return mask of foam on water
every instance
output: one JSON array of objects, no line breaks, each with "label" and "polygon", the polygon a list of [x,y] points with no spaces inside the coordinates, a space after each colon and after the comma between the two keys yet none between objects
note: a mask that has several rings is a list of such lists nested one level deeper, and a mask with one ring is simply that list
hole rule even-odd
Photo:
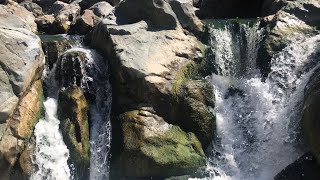
[{"label": "foam on water", "polygon": [[[73,52],[83,52],[86,58],[80,64],[82,78],[79,85],[76,80],[71,83],[80,87],[84,93],[89,94],[91,97],[87,100],[89,104],[90,138],[90,180],[109,180],[109,163],[111,140],[111,124],[110,120],[112,96],[111,90],[111,86],[109,82],[108,67],[103,58],[94,50],[85,47],[81,44],[82,38],[78,36],[61,36],[74,41],[71,48],[64,53]],[[73,168],[68,166],[69,151],[63,141],[59,128],[60,121],[56,118],[57,108],[57,99],[59,91],[64,87],[55,80],[56,65],[50,70],[47,66],[43,73],[43,78],[48,87],[47,90],[48,97],[45,103],[46,117],[40,120],[35,129],[36,145],[36,149],[34,153],[34,162],[39,168],[31,177],[32,180],[46,179],[51,180],[65,180],[74,179],[73,175],[76,173]],[[76,59],[67,59],[73,61]]]},{"label": "foam on water", "polygon": [[64,144],[62,136],[59,130],[59,126],[60,122],[56,117],[57,107],[57,103],[56,99],[52,98],[48,98],[44,103],[45,108],[46,112],[45,118],[40,120],[35,127],[34,133],[36,138],[36,144],[35,153],[33,157],[33,163],[37,164],[38,170],[31,176],[30,180],[38,180],[42,179],[51,180],[70,180],[71,176],[70,170],[67,161],[69,157],[69,151],[66,145]]},{"label": "foam on water", "polygon": [[[263,82],[259,72],[255,66],[258,43],[260,40],[259,29],[258,31],[255,26],[249,27],[245,30],[247,39],[252,37],[252,40],[247,40],[247,51],[252,51],[250,55],[245,56],[250,61],[239,61],[239,52],[229,48],[235,45],[239,45],[239,38],[235,38],[228,28],[210,31],[213,38],[218,40],[213,42],[219,44],[212,44],[215,56],[214,60],[218,70],[218,74],[212,75],[211,79],[212,83],[215,88],[216,108],[215,107],[217,126],[216,138],[212,145],[209,157],[207,169],[211,176],[206,179],[241,180],[253,180],[257,179],[262,180],[267,180],[272,179],[276,174],[303,154],[303,149],[299,145],[299,125],[303,104],[303,90],[314,70],[318,68],[314,55],[318,50],[318,46],[320,39],[319,35],[312,37],[303,37],[296,41],[274,56],[271,63],[271,72],[265,82]],[[244,63],[248,68],[244,68],[240,71],[237,69]],[[246,52],[240,52],[242,56]]]}]

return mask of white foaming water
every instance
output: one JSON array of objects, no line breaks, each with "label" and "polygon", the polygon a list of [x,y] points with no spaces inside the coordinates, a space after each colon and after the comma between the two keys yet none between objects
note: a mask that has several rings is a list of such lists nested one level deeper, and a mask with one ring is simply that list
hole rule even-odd
[{"label": "white foaming water", "polygon": [[[81,88],[85,92],[95,97],[87,100],[89,104],[90,138],[90,180],[109,180],[109,163],[111,140],[111,124],[110,120],[112,96],[110,82],[109,84],[108,68],[103,59],[95,50],[88,49],[81,44],[82,38],[78,36],[61,36],[74,41],[71,48],[65,52],[83,52],[86,56],[85,60],[80,62],[81,68],[81,74],[83,74],[80,84],[76,84],[76,79],[73,83]],[[64,180],[75,179],[71,176],[76,173],[72,168],[71,172],[67,163],[69,156],[69,151],[63,141],[59,128],[60,121],[56,118],[57,104],[56,98],[48,98],[45,103],[46,114],[46,118],[40,120],[35,129],[36,143],[36,149],[34,153],[34,162],[40,169],[32,175],[31,179],[34,180],[46,179],[51,180]],[[58,97],[59,88],[60,89],[64,87],[55,80],[56,64],[51,71],[47,66],[43,74],[43,78],[48,86],[47,93],[51,97]],[[70,59],[73,61],[76,59]]]},{"label": "white foaming water", "polygon": [[[218,75],[212,75],[212,83],[215,87],[217,132],[216,140],[212,146],[207,169],[211,176],[206,179],[223,180],[267,180],[272,179],[276,174],[303,154],[303,150],[299,145],[299,121],[301,117],[303,102],[303,91],[305,86],[313,72],[318,67],[312,56],[316,53],[318,49],[317,45],[320,41],[320,35],[312,37],[304,37],[290,45],[273,57],[271,64],[271,72],[265,82],[262,81],[260,75],[255,67],[256,55],[247,55],[250,62],[240,62],[237,54],[234,50],[230,50],[231,46],[237,45],[240,43],[234,43],[234,37],[228,28],[211,31],[213,37],[221,40],[212,42],[217,43],[222,42],[222,44],[213,44],[216,64],[218,67]],[[257,43],[252,43],[246,46],[248,51],[252,51],[257,54]],[[257,35],[246,36],[246,38],[253,37],[252,40],[247,40],[248,43],[253,42],[259,42],[259,30]],[[240,72],[236,69],[240,67],[239,63],[243,63],[247,66],[252,67]],[[256,26],[249,30],[245,31],[249,34],[256,33]],[[226,66],[232,65],[231,69]]]},{"label": "white foaming water", "polygon": [[109,180],[109,162],[111,142],[111,124],[110,120],[112,97],[111,86],[109,82],[108,75],[108,69],[105,63],[103,58],[94,50],[83,47],[74,47],[65,52],[82,52],[86,54],[86,61],[80,64],[81,66],[83,76],[81,82],[80,86],[84,91],[95,95],[94,101],[89,103],[90,113],[90,122],[91,126],[90,131],[90,180]]},{"label": "white foaming water", "polygon": [[48,98],[44,103],[46,114],[44,119],[40,119],[35,128],[34,132],[36,139],[36,146],[35,153],[33,157],[33,163],[37,164],[38,170],[31,176],[30,180],[40,180],[44,179],[49,180],[69,180],[71,177],[70,170],[68,166],[67,161],[69,157],[69,151],[66,145],[64,144],[62,136],[59,130],[59,125],[60,121],[56,117],[57,107],[57,103],[56,99],[52,98]]},{"label": "white foaming water", "polygon": [[213,54],[212,58],[214,58],[213,62],[215,65],[217,73],[226,76],[234,75],[237,76],[244,76],[248,74],[255,73],[251,71],[256,71],[255,63],[254,63],[257,57],[257,53],[262,37],[263,31],[259,29],[260,23],[254,23],[251,27],[250,25],[253,21],[246,24],[231,22],[223,27],[217,28],[211,27],[208,32],[215,35],[209,38],[209,42],[212,46],[211,45],[210,49]]}]

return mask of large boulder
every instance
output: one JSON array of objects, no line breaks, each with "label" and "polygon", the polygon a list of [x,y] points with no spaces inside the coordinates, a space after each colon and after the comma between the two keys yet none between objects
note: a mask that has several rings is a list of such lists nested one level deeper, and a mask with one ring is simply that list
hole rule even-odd
[{"label": "large boulder", "polygon": [[93,28],[98,22],[101,19],[94,14],[92,10],[84,10],[82,15],[80,16],[76,19],[76,23],[72,26],[70,31],[73,33],[77,34],[84,35],[90,32]]},{"label": "large boulder", "polygon": [[205,165],[205,156],[200,143],[193,133],[186,133],[176,126],[171,125],[167,123],[160,117],[153,113],[152,109],[144,107],[143,110],[136,110],[125,113],[119,116],[122,125],[123,135],[123,151],[118,160],[118,164],[114,167],[119,174],[116,175],[131,177],[169,177],[173,175],[181,175],[193,172],[198,168]]},{"label": "large boulder", "polygon": [[35,22],[35,18],[32,12],[29,12],[28,10],[21,6],[17,4],[3,5],[0,4],[0,26],[9,27],[19,28],[23,28],[29,30],[33,32],[37,32],[37,26]]},{"label": "large boulder", "polygon": [[198,35],[199,34],[203,31],[203,25],[201,21],[198,18],[195,13],[195,9],[193,6],[193,5],[192,1],[178,0],[170,0],[169,2],[171,7],[176,15],[182,27]]},{"label": "large boulder", "polygon": [[103,18],[110,14],[113,10],[115,8],[111,6],[108,2],[102,1],[103,2],[99,2],[90,7],[89,9],[92,10],[95,15],[101,18]]},{"label": "large boulder", "polygon": [[[20,155],[28,144],[33,132],[34,127],[41,115],[42,109],[42,86],[39,78],[41,77],[44,64],[44,56],[41,47],[40,38],[30,31],[35,30],[32,23],[28,21],[30,16],[34,20],[32,13],[17,5],[9,5],[5,7],[0,5],[0,82],[0,135],[0,173],[2,179],[14,178],[13,175],[17,171],[16,167],[21,167],[18,161]],[[19,173],[24,175],[24,172]]]},{"label": "large boulder", "polygon": [[25,2],[20,3],[20,6],[22,6],[28,10],[28,11],[32,12],[35,17],[37,17],[43,15],[43,12],[41,7],[35,3],[31,2],[29,2],[25,1]]},{"label": "large boulder", "polygon": [[170,30],[176,29],[179,25],[177,18],[170,5],[167,1],[163,0],[123,0],[116,9],[115,15],[119,17],[117,20],[119,24],[130,24],[138,22],[142,20],[146,21],[150,28],[161,29],[172,29]]},{"label": "large boulder", "polygon": [[306,153],[297,160],[296,161],[289,165],[283,170],[277,174],[274,178],[274,180],[307,180],[320,179],[320,174],[318,170],[320,167],[315,157],[309,152],[307,153]]},{"label": "large boulder", "polygon": [[[154,116],[160,117],[166,122],[172,124],[177,125],[186,132],[193,132],[200,141],[204,149],[207,148],[213,137],[215,117],[212,111],[213,106],[212,99],[212,87],[201,79],[197,80],[194,79],[204,60],[201,58],[204,53],[204,46],[193,36],[186,33],[181,27],[177,26],[172,30],[167,30],[155,31],[154,21],[149,19],[149,23],[142,21],[131,24],[118,25],[110,24],[110,19],[103,19],[93,30],[91,34],[91,45],[101,50],[110,59],[111,71],[112,74],[113,100],[113,137],[116,137],[125,132],[123,128],[118,129],[116,128],[120,122],[122,115],[127,113],[142,106],[152,107]],[[142,176],[157,175],[150,168],[146,171],[137,173],[127,171],[128,175],[133,176]],[[172,175],[182,175],[177,171],[171,171],[170,166],[166,166],[161,169],[163,174]],[[117,151],[122,146],[117,138],[113,138],[113,148]],[[167,21],[162,22],[156,20],[158,27],[169,27],[167,23],[172,23]],[[190,174],[197,168],[192,168],[188,170]],[[113,154],[112,158],[117,159],[117,154]],[[182,166],[188,162],[182,162]],[[140,142],[137,146],[142,145]],[[115,13],[117,16],[117,8]],[[127,145],[125,140],[124,145]]]},{"label": "large boulder", "polygon": [[5,27],[0,27],[0,41],[4,43],[0,43],[0,63],[1,65],[0,70],[1,82],[0,88],[1,94],[0,103],[2,108],[0,108],[0,123],[3,123],[12,113],[16,106],[18,101],[18,97],[23,96],[30,87],[33,82],[41,77],[42,72],[44,63],[44,56],[41,47],[40,38],[31,32],[27,30],[19,28]]},{"label": "large boulder", "polygon": [[310,150],[319,162],[320,162],[320,133],[319,135],[320,129],[320,123],[319,119],[320,117],[320,113],[318,109],[320,104],[320,77],[319,68],[310,79],[305,89],[305,93],[302,123],[303,125],[303,134],[305,141],[308,146]]},{"label": "large boulder", "polygon": [[245,0],[247,1],[239,0],[222,0],[224,1],[216,0],[201,0],[198,6],[199,10],[197,14],[201,19],[214,18],[233,18],[237,17],[244,18],[257,17],[259,16],[263,0]]},{"label": "large boulder", "polygon": [[26,151],[26,147],[30,145],[29,143],[33,133],[34,128],[36,124],[40,118],[43,112],[43,98],[41,81],[39,80],[32,84],[32,86],[25,96],[21,98],[19,103],[13,115],[8,119],[6,123],[0,124],[1,137],[0,144],[0,173],[9,178],[14,176],[17,174],[21,174],[23,178],[31,175],[30,169],[26,168],[20,169],[16,169],[16,167],[26,167],[23,165],[27,164],[31,165],[30,162],[22,161],[20,159],[20,154]]},{"label": "large boulder", "polygon": [[117,6],[120,2],[122,0],[104,0],[106,1],[100,0],[82,0],[80,3],[81,8],[83,9],[87,9],[94,5],[95,4],[101,2],[107,2],[113,6]]},{"label": "large boulder", "polygon": [[88,105],[86,100],[82,91],[79,87],[71,87],[73,86],[67,88],[59,93],[58,110],[58,117],[61,121],[60,128],[61,129],[64,141],[70,151],[70,158],[68,161],[69,164],[73,164],[75,167],[75,176],[80,180],[85,180],[89,178],[89,170],[90,162],[89,155],[90,151],[89,138],[89,131],[88,114],[87,116],[88,109]]},{"label": "large boulder", "polygon": [[52,27],[55,27],[53,28],[51,33],[58,34],[60,34],[67,33],[71,26],[71,25],[75,24],[77,18],[80,14],[80,11],[81,9],[79,5],[75,3],[70,3],[72,4],[66,4],[68,5],[64,6],[55,13],[55,22],[54,22]]}]

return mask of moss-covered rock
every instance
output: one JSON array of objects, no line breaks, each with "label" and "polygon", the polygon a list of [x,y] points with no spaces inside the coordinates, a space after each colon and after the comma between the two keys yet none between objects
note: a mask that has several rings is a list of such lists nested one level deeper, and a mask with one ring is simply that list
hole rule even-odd
[{"label": "moss-covered rock", "polygon": [[62,132],[64,141],[70,151],[70,160],[69,164],[73,164],[75,167],[75,175],[77,179],[82,180],[88,179],[89,171],[89,166],[90,162],[89,157],[89,153],[90,148],[89,141],[89,132],[88,117],[87,113],[88,109],[88,105],[82,91],[79,87],[69,87],[59,93],[58,110],[58,117],[61,121],[60,128]]},{"label": "moss-covered rock", "polygon": [[171,125],[167,123],[160,117],[156,115],[152,109],[148,108],[141,108],[145,110],[135,110],[120,115],[119,119],[121,122],[123,134],[123,151],[116,162],[114,168],[116,172],[116,176],[129,177],[169,177],[175,175],[191,174],[201,167],[205,165],[205,156],[201,144],[197,138],[193,133],[186,133],[177,126]]}]

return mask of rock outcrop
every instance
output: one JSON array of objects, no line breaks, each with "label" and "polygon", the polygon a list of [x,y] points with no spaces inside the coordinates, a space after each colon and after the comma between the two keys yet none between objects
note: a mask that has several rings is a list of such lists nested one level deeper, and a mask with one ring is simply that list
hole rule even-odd
[{"label": "rock outcrop", "polygon": [[320,167],[315,157],[309,152],[307,153],[306,153],[297,160],[288,166],[274,177],[274,180],[305,180],[318,179],[320,178],[320,174],[318,170]]},{"label": "rock outcrop", "polygon": [[[204,165],[203,157],[200,152],[207,147],[212,140],[215,122],[215,117],[212,111],[214,105],[213,100],[212,87],[198,76],[203,62],[204,46],[194,36],[182,29],[182,24],[169,3],[165,1],[143,1],[127,0],[122,2],[115,8],[113,20],[106,18],[95,27],[90,35],[91,45],[101,50],[110,61],[112,77],[113,97],[113,148],[120,152],[113,153],[111,167],[119,165],[126,168],[112,168],[111,173],[125,177],[138,177],[159,176],[166,177],[178,175],[191,174],[199,168]],[[151,127],[157,128],[157,121],[166,126],[173,123],[173,128],[169,128],[168,133],[178,133],[184,140],[176,140],[172,137],[153,136],[147,137],[143,134],[130,135],[148,127],[147,123],[156,122]],[[197,150],[184,146],[185,151],[174,151],[175,156],[180,158],[174,159],[169,155],[163,159],[156,154],[165,154],[173,151],[171,147],[163,148],[171,142],[179,144],[179,141],[187,142],[189,133],[193,133],[192,137],[196,137]],[[141,152],[144,148],[154,148],[154,146],[161,147],[159,151]],[[133,161],[149,163],[150,167],[141,165],[133,165]],[[143,111],[140,107],[147,107],[153,111]],[[181,167],[168,165],[171,163],[175,164],[179,163]],[[133,151],[138,153],[133,156],[128,156]],[[149,7],[147,11],[143,11],[145,6]],[[150,142],[159,143],[156,145],[149,144]],[[137,142],[131,147],[131,142]],[[120,133],[124,139],[119,138]],[[162,175],[156,173],[162,171]],[[149,116],[141,115],[141,113]],[[140,121],[135,123],[132,121]]]},{"label": "rock outcrop", "polygon": [[303,126],[303,134],[305,141],[309,148],[312,153],[318,161],[319,163],[320,161],[320,140],[319,135],[320,123],[319,119],[320,117],[320,113],[318,110],[319,105],[320,101],[320,94],[319,90],[320,84],[320,74],[318,69],[311,78],[306,87],[305,92],[305,96],[303,114],[302,122]]},{"label": "rock outcrop", "polygon": [[[41,77],[42,72],[44,63],[44,56],[41,47],[40,39],[34,34],[28,30],[13,26],[1,26],[0,29],[0,70],[2,79],[1,86],[1,96],[0,101],[1,105],[0,116],[0,123],[3,123],[13,112],[18,102],[18,98],[25,95],[25,93],[30,87],[33,82]],[[7,25],[11,25],[10,23]]]},{"label": "rock outcrop", "polygon": [[33,32],[37,32],[37,26],[35,22],[35,17],[34,17],[32,12],[30,12],[23,7],[17,4],[1,5],[0,3],[0,26],[4,27],[19,28],[23,28]]},{"label": "rock outcrop", "polygon": [[60,128],[62,132],[64,141],[70,151],[70,158],[68,164],[73,164],[75,167],[75,174],[76,178],[80,180],[84,180],[89,178],[89,168],[90,162],[89,155],[90,151],[89,140],[89,127],[87,111],[88,111],[88,105],[86,100],[82,91],[79,87],[69,87],[64,90],[60,92],[59,96],[58,109],[58,117],[61,121]]},{"label": "rock outcrop", "polygon": [[20,161],[20,154],[24,152],[26,147],[29,146],[35,125],[41,116],[43,107],[42,83],[38,80],[41,76],[44,64],[44,56],[41,47],[40,38],[30,31],[36,31],[36,27],[34,21],[34,16],[23,7],[10,4],[6,6],[0,5],[0,93],[0,143],[0,173],[2,179],[14,178],[18,174],[22,175],[20,179],[28,177],[29,173],[24,170]]},{"label": "rock outcrop", "polygon": [[260,68],[263,75],[267,76],[270,71],[270,61],[272,57],[275,53],[279,52],[289,44],[304,36],[308,35],[312,35],[315,31],[318,20],[317,18],[300,18],[305,16],[309,17],[309,13],[314,14],[318,13],[311,8],[306,12],[304,8],[319,6],[319,2],[314,2],[310,4],[310,2],[296,1],[290,1],[280,8],[280,10],[274,15],[267,17],[263,20],[263,24],[267,24],[266,29],[266,35],[264,40],[259,51],[258,64]]}]

